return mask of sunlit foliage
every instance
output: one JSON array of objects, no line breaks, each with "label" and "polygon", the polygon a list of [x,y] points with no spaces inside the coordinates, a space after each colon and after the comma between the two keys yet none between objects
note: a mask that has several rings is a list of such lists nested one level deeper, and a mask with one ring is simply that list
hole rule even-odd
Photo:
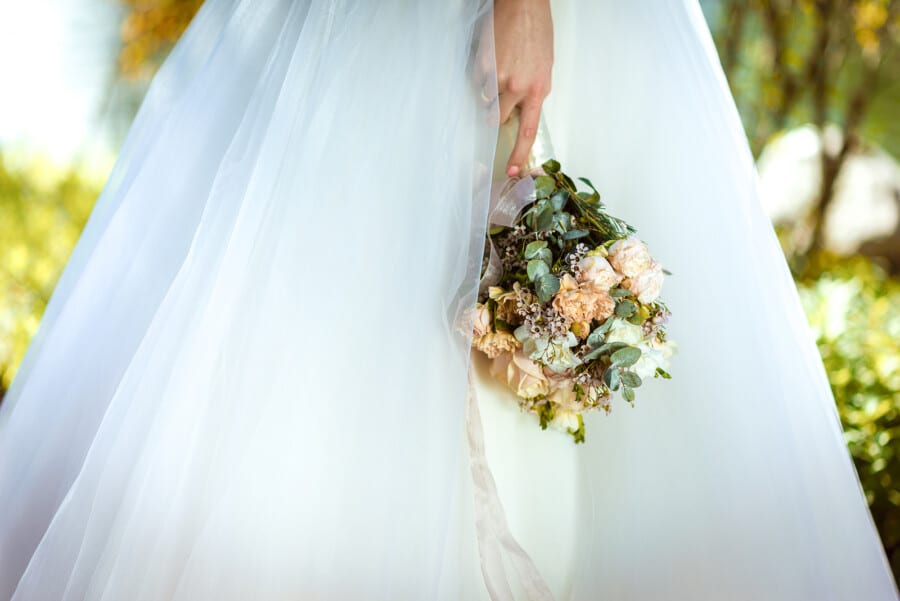
[{"label": "sunlit foliage", "polygon": [[889,276],[869,260],[861,257],[842,259],[820,253],[814,256],[807,273],[800,277],[798,285],[807,314],[814,331],[837,402],[846,437],[876,522],[896,573],[900,573],[900,281]]},{"label": "sunlit foliage", "polygon": [[119,69],[124,78],[141,80],[151,77],[170,48],[180,37],[203,2],[203,0],[119,0],[126,12],[121,28],[122,47],[119,56]]},{"label": "sunlit foliage", "polygon": [[75,244],[98,194],[99,185],[73,170],[59,171],[42,162],[33,162],[26,168],[10,168],[0,154],[0,390],[7,388],[36,329],[59,275]]}]

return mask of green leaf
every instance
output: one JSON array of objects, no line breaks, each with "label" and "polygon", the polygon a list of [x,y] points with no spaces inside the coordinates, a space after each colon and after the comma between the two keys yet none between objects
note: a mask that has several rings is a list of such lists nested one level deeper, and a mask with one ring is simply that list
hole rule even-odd
[{"label": "green leaf", "polygon": [[565,205],[568,199],[568,195],[566,191],[561,190],[552,194],[550,198],[550,202],[553,207],[555,211],[561,211]]},{"label": "green leaf", "polygon": [[664,268],[663,267],[662,271],[664,274],[669,275],[673,275],[672,272]]},{"label": "green leaf", "polygon": [[537,195],[537,198],[547,198],[555,191],[556,187],[554,179],[549,176],[540,176],[535,179],[535,187]]},{"label": "green leaf", "polygon": [[620,374],[619,370],[612,366],[606,370],[603,377],[604,381],[610,390],[617,390],[620,385]]},{"label": "green leaf", "polygon": [[555,293],[559,290],[560,282],[556,276],[550,273],[545,273],[536,279],[535,286],[538,298],[543,303],[548,302]]},{"label": "green leaf", "polygon": [[540,259],[531,259],[527,265],[527,274],[530,281],[533,281],[542,275],[549,273],[549,265],[544,261]]},{"label": "green leaf", "polygon": [[629,371],[622,371],[621,376],[620,376],[623,384],[631,388],[638,387],[642,384],[642,380],[636,373]]},{"label": "green leaf", "polygon": [[622,394],[624,399],[629,402],[634,402],[635,398],[634,390],[626,385],[623,388]]},{"label": "green leaf", "polygon": [[538,257],[538,253],[543,249],[546,249],[548,245],[545,240],[538,240],[529,243],[526,247],[524,253],[524,259],[532,259]]},{"label": "green leaf", "polygon": [[553,258],[552,253],[549,248],[541,248],[537,253],[534,258],[541,260],[547,263],[548,265],[552,263]]},{"label": "green leaf", "polygon": [[504,226],[494,226],[489,229],[489,234],[493,236],[494,235],[498,234],[505,230],[507,228]]},{"label": "green leaf", "polygon": [[615,309],[615,314],[619,317],[626,318],[632,315],[637,309],[637,304],[630,300],[625,299],[619,302]]},{"label": "green leaf", "polygon": [[559,162],[554,159],[550,159],[542,164],[542,167],[545,172],[549,174],[553,174],[559,172],[561,166]]},{"label": "green leaf", "polygon": [[612,353],[611,358],[612,364],[622,367],[627,367],[637,362],[641,356],[641,350],[632,346],[627,346]]},{"label": "green leaf", "polygon": [[671,375],[661,367],[657,367],[655,371],[654,377],[658,377],[657,376],[661,377],[665,379],[671,379]]},{"label": "green leaf", "polygon": [[578,177],[577,179],[582,182],[589,186],[595,193],[597,190],[596,188],[588,178],[584,177]]},{"label": "green leaf", "polygon": [[577,417],[578,421],[578,428],[574,430],[570,429],[568,431],[573,437],[575,443],[585,443],[585,430],[583,416],[579,413]]},{"label": "green leaf", "polygon": [[536,217],[535,229],[543,232],[552,228],[555,211],[553,209],[552,205],[548,204],[543,208],[539,210]]},{"label": "green leaf", "polygon": [[592,331],[588,336],[585,341],[588,346],[593,349],[601,345],[604,337],[605,331],[602,325]]},{"label": "green leaf", "polygon": [[567,240],[571,240],[581,238],[589,235],[591,233],[587,230],[575,229],[577,230],[571,230],[563,234],[563,238]]},{"label": "green leaf", "polygon": [[610,289],[609,293],[613,298],[617,298],[627,296],[633,293],[629,290],[624,288],[616,287]]}]

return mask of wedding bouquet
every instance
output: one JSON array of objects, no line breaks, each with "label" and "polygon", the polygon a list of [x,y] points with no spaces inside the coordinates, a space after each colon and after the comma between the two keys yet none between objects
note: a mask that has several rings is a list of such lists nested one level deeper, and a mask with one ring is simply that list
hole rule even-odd
[{"label": "wedding bouquet", "polygon": [[522,409],[536,414],[543,429],[549,426],[570,433],[576,443],[585,441],[584,412],[601,409],[609,413],[614,392],[633,405],[636,389],[649,377],[671,378],[666,369],[676,344],[666,337],[665,327],[671,313],[659,297],[665,274],[672,275],[652,257],[632,226],[605,212],[600,196],[589,179],[578,178],[590,191],[580,190],[556,160],[548,160],[532,178],[528,199],[515,205],[503,224],[490,227],[486,242],[490,251],[482,272],[482,287],[472,315],[474,348],[491,358],[491,373],[515,391]]}]

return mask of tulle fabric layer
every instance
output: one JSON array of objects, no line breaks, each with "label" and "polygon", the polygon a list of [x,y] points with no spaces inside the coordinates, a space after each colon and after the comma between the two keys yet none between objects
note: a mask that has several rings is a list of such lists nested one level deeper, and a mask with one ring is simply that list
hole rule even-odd
[{"label": "tulle fabric layer", "polygon": [[664,297],[674,314],[669,334],[680,346],[672,364],[673,380],[648,382],[639,389],[636,409],[620,403],[609,417],[598,415],[587,421],[588,441],[581,454],[588,510],[581,515],[584,566],[576,580],[573,599],[654,600],[658,599],[805,600],[895,599],[898,595],[842,436],[832,394],[777,239],[759,201],[752,158],[701,10],[694,0],[554,2],[556,50],[553,90],[545,110],[558,158],[570,173],[592,177],[610,211],[635,225],[653,253],[673,274],[664,284]]},{"label": "tulle fabric layer", "polygon": [[497,87],[492,70],[474,69],[475,55],[493,65],[492,39],[480,37],[491,6],[465,0],[438,3],[260,0],[209,0],[158,75],[0,414],[0,598],[36,599],[470,599],[458,574],[474,560],[474,541],[459,542],[468,339],[454,329],[461,309],[475,303],[496,131],[496,104],[485,104],[479,91]]},{"label": "tulle fabric layer", "polygon": [[[451,323],[472,301],[481,257],[496,106],[482,106],[472,62],[489,9],[472,2],[208,1],[154,83],[106,189],[51,301],[40,330],[0,412],[0,598],[32,599],[472,599],[482,597],[463,433],[468,348]],[[894,586],[843,441],[829,388],[782,256],[757,198],[752,161],[703,19],[694,0],[631,2],[553,2],[557,48],[554,86],[545,111],[558,156],[568,172],[593,178],[611,211],[631,221],[670,271],[664,294],[675,315],[670,331],[680,346],[671,381],[645,383],[633,410],[624,405],[588,420],[588,443],[577,451],[580,493],[540,510],[569,535],[576,521],[577,566],[570,599],[895,600]],[[515,535],[538,542],[555,523],[535,524],[526,486],[513,487],[512,471],[536,490],[554,480],[551,455],[536,463],[508,452],[497,469],[500,489]],[[562,574],[551,551],[534,550],[539,569]],[[497,460],[502,438],[488,438],[488,457]],[[497,84],[488,68],[486,93]]]}]

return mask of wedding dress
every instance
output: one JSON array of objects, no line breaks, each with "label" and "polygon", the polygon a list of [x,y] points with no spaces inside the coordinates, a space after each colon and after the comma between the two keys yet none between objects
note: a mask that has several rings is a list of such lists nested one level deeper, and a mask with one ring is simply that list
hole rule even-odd
[{"label": "wedding dress", "polygon": [[663,293],[674,314],[669,331],[679,346],[670,381],[650,381],[640,388],[636,408],[616,403],[610,416],[590,415],[585,445],[537,426],[490,375],[456,324],[476,299],[497,138],[497,107],[483,91],[495,90],[490,2],[463,0],[432,2],[340,0],[208,0],[155,79],[0,412],[0,599],[37,600],[453,599],[692,600],[889,600],[898,594],[842,437],[828,384],[777,241],[759,204],[752,161],[699,7],[694,0],[566,0],[552,3],[556,45],[553,87],[544,115],[565,171],[593,178],[610,211],[632,223],[671,273]]}]

